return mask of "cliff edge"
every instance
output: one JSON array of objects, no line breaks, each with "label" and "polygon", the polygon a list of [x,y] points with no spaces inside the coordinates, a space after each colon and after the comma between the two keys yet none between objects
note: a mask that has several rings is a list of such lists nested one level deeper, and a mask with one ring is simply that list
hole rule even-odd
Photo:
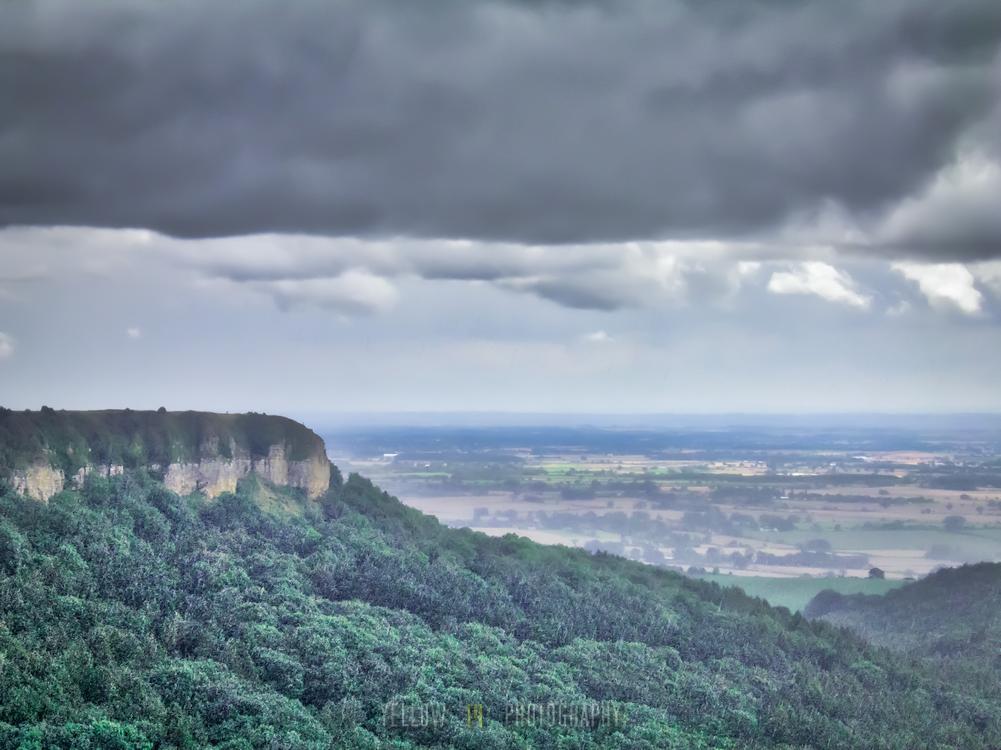
[{"label": "cliff edge", "polygon": [[305,426],[288,418],[255,413],[233,414],[187,411],[181,412],[117,410],[89,411],[64,411],[44,407],[39,411],[15,411],[0,408],[0,479],[6,479],[20,493],[44,502],[67,486],[79,486],[90,473],[111,476],[124,473],[126,469],[143,468],[162,477],[166,486],[181,495],[202,492],[211,497],[234,491],[238,480],[253,474],[276,485],[302,489],[310,499],[322,495],[329,487],[330,466],[322,439]]}]

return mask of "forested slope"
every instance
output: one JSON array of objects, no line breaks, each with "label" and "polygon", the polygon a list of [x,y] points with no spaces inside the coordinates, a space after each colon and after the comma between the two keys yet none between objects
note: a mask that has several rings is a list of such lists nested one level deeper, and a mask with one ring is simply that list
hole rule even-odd
[{"label": "forested slope", "polygon": [[1001,563],[981,563],[941,570],[923,579],[881,596],[843,595],[822,591],[805,609],[806,616],[850,629],[868,641],[914,657],[919,657],[945,680],[958,685],[976,686],[980,695],[1001,705]]},{"label": "forested slope", "polygon": [[927,577],[881,596],[843,595],[825,591],[813,599],[805,610],[806,616],[853,628],[868,640],[896,650],[917,652],[929,655],[953,656],[996,652],[1001,643],[1001,563],[980,563],[939,570]]},{"label": "forested slope", "polygon": [[[404,506],[356,475],[334,486],[319,502],[271,504],[297,508],[296,514],[269,515],[256,500],[262,493],[295,492],[261,488],[255,480],[213,501],[178,497],[140,471],[109,479],[90,477],[82,490],[62,491],[44,505],[0,489],[0,748],[326,748],[331,747],[606,748],[986,748],[1001,745],[1000,709],[985,697],[983,686],[945,681],[920,663],[868,645],[846,631],[775,610],[742,594],[620,559],[449,529]],[[511,705],[588,706],[613,709],[586,723],[573,713],[513,720]]]}]

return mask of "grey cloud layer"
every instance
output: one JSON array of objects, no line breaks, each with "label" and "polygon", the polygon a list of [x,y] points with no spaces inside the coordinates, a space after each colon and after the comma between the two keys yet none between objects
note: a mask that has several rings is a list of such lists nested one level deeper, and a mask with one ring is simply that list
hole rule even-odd
[{"label": "grey cloud layer", "polygon": [[423,240],[368,241],[349,238],[333,239],[299,236],[271,235],[196,241],[178,241],[152,235],[148,242],[161,256],[175,263],[178,259],[203,276],[246,285],[273,294],[284,307],[298,302],[318,302],[325,293],[331,305],[352,313],[351,305],[341,306],[337,303],[348,290],[358,289],[351,304],[370,299],[369,311],[381,311],[393,303],[386,281],[409,277],[432,281],[486,282],[511,291],[531,294],[569,308],[609,311],[645,305],[656,299],[683,300],[688,287],[687,274],[700,275],[706,262],[721,264],[730,253],[753,253],[756,248],[714,243],[637,243],[557,247]]},{"label": "grey cloud layer", "polygon": [[77,278],[87,274],[112,279],[130,273],[148,276],[184,274],[196,286],[210,286],[213,292],[248,291],[269,296],[284,310],[299,307],[323,308],[347,316],[389,312],[418,288],[439,290],[478,287],[540,298],[563,308],[606,313],[655,308],[671,315],[686,307],[719,312],[766,305],[765,296],[812,297],[855,312],[900,315],[915,304],[971,316],[996,318],[996,301],[1001,301],[1001,260],[972,263],[919,263],[843,257],[827,246],[800,248],[792,255],[778,255],[768,244],[708,242],[641,242],[556,246],[537,246],[396,238],[386,241],[305,236],[269,235],[191,240],[171,238],[145,230],[108,230],[62,227],[0,229],[0,257],[6,262],[0,277],[0,301],[21,299],[54,278]]},{"label": "grey cloud layer", "polygon": [[[1001,255],[1001,227],[989,205],[996,183],[946,179],[964,159],[989,170],[998,164],[1001,5],[991,0],[915,0],[704,3],[659,0],[519,3],[496,0],[412,4],[365,0],[302,0],[288,5],[254,0],[199,2],[25,0],[0,7],[0,224],[68,224],[149,228],[192,238],[270,232],[455,238],[532,243],[579,243],[663,237],[762,237],[833,206],[864,230],[865,241],[898,255],[980,258]],[[539,280],[534,290],[573,305],[602,306],[602,297]],[[497,279],[510,276],[497,258]]]},{"label": "grey cloud layer", "polygon": [[[505,243],[395,239],[387,241],[369,241],[352,238],[329,239],[304,236],[262,235],[187,242],[152,236],[151,240],[171,259],[179,258],[208,277],[246,284],[268,291],[282,290],[278,300],[293,301],[299,289],[307,302],[316,284],[329,285],[349,273],[368,290],[376,290],[374,279],[417,278],[430,281],[486,282],[505,290],[533,295],[572,309],[610,311],[665,302],[679,305],[694,296],[705,301],[718,301],[740,288],[748,258],[769,258],[770,250],[750,243],[686,242],[640,242],[562,246],[533,246]],[[385,308],[385,304],[373,305],[373,310]],[[823,247],[811,252],[824,254]]]}]

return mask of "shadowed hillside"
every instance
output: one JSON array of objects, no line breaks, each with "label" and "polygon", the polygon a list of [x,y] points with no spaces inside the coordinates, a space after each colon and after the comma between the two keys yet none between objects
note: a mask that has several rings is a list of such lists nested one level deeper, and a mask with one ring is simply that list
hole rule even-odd
[{"label": "shadowed hillside", "polygon": [[803,611],[806,616],[851,628],[872,642],[897,650],[942,656],[965,656],[988,655],[994,658],[1001,643],[1001,563],[981,563],[941,570],[923,579],[881,596],[841,595],[829,590],[818,594]]},{"label": "shadowed hillside", "polygon": [[921,660],[937,673],[944,682],[975,688],[978,695],[976,713],[979,722],[986,722],[994,706],[1001,705],[1001,563],[983,563],[942,570],[883,596],[841,595],[830,591],[819,594],[804,610],[808,618],[848,628],[872,643]]}]

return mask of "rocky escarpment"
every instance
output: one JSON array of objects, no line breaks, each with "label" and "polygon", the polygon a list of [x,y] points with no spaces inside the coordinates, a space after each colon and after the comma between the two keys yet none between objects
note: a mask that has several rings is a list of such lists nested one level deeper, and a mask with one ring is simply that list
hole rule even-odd
[{"label": "rocky escarpment", "polygon": [[166,487],[180,494],[203,493],[210,497],[236,490],[238,480],[253,475],[276,485],[302,489],[309,498],[317,498],[329,488],[330,467],[322,440],[304,426],[286,418],[255,414],[225,415],[200,412],[135,412],[131,411],[71,412],[44,409],[40,412],[0,410],[0,477],[6,477],[17,492],[44,501],[68,486],[81,486],[88,475],[115,476],[130,468],[143,468],[162,477]]},{"label": "rocky escarpment", "polygon": [[212,497],[222,493],[235,491],[237,482],[244,477],[254,474],[276,485],[294,487],[305,490],[310,498],[316,498],[328,489],[330,472],[330,466],[325,456],[296,461],[288,459],[283,445],[271,445],[266,456],[237,455],[230,459],[208,458],[195,462],[170,463],[163,474],[166,487],[179,494],[189,494],[199,490]]},{"label": "rocky escarpment", "polygon": [[64,489],[65,479],[62,470],[50,466],[44,463],[38,463],[23,469],[16,469],[11,472],[11,482],[15,490],[19,493],[43,501]]}]

